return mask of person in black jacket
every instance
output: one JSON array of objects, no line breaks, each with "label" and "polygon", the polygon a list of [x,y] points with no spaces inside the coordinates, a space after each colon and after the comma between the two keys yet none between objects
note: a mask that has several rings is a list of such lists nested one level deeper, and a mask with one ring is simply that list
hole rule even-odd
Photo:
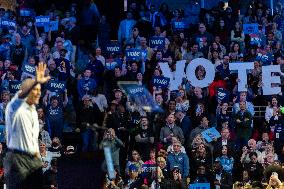
[{"label": "person in black jacket", "polygon": [[253,181],[261,181],[263,177],[263,172],[264,170],[262,166],[258,161],[258,156],[256,152],[252,152],[249,154],[250,162],[245,164],[244,167],[244,169],[248,171],[249,176],[252,180]]},{"label": "person in black jacket", "polygon": [[232,176],[228,173],[224,171],[220,162],[221,161],[215,160],[213,167],[213,169],[211,175],[211,185],[216,187],[213,188],[218,188],[218,187],[222,189],[231,189],[233,185],[232,178]]},{"label": "person in black jacket", "polygon": [[82,151],[85,152],[91,150],[96,150],[97,146],[97,134],[94,125],[98,121],[97,116],[100,112],[99,109],[96,104],[93,104],[89,95],[84,95],[82,99],[83,101],[83,106],[78,115],[79,122],[80,126],[80,130],[83,144],[82,145]]},{"label": "person in black jacket", "polygon": [[57,175],[57,161],[56,159],[52,159],[51,161],[51,165],[50,169],[44,172],[43,177],[43,189],[55,189],[59,188],[57,186],[57,179],[56,181]]}]

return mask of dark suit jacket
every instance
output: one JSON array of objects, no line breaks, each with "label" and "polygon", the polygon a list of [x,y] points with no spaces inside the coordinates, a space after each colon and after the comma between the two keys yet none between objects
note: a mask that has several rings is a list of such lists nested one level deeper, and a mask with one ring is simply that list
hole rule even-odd
[{"label": "dark suit jacket", "polygon": [[188,139],[190,135],[190,133],[192,129],[192,124],[190,118],[187,116],[185,116],[182,121],[182,122],[179,123],[179,125],[181,128],[183,132],[185,139]]},{"label": "dark suit jacket", "polygon": [[[222,149],[222,139],[220,138],[218,138],[216,142],[214,144],[214,157],[217,157],[221,155]],[[234,151],[235,149],[235,143],[234,141],[229,139],[228,141],[227,139],[227,146],[229,150],[229,153]],[[231,153],[231,155],[235,155],[233,154]]]}]

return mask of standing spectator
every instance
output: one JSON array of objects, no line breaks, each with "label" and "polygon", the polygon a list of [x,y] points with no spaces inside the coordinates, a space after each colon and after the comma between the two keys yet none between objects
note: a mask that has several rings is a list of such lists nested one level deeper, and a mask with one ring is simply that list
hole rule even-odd
[{"label": "standing spectator", "polygon": [[188,177],[189,175],[189,160],[188,156],[184,153],[182,153],[180,147],[181,149],[181,144],[180,142],[176,142],[173,146],[174,150],[174,153],[172,153],[168,154],[167,161],[168,170],[172,170],[171,171],[176,167],[180,170],[181,176],[184,179]]},{"label": "standing spectator", "polygon": [[101,49],[99,48],[97,48],[95,52],[91,52],[89,55],[89,64],[88,64],[86,69],[91,70],[91,78],[92,78],[96,81],[97,85],[101,86],[103,83],[103,77],[105,61],[104,57],[100,55]]},{"label": "standing spectator", "polygon": [[126,15],[126,19],[122,20],[120,23],[118,31],[118,42],[122,44],[123,44],[131,38],[131,32],[133,28],[136,23],[136,22],[133,18],[133,16],[131,12],[127,12]]},{"label": "standing spectator", "polygon": [[174,114],[169,114],[167,117],[166,122],[167,120],[166,126],[162,127],[160,133],[160,140],[163,144],[167,146],[170,145],[171,140],[173,136],[176,136],[182,144],[183,142],[184,144],[184,136],[181,128],[175,125],[175,119]]},{"label": "standing spectator", "polygon": [[79,99],[82,99],[83,96],[87,94],[91,95],[94,90],[97,86],[97,84],[95,80],[89,77],[91,77],[91,71],[90,69],[86,69],[84,72],[84,76],[78,81],[77,88],[79,95]]},{"label": "standing spectator", "polygon": [[91,97],[88,95],[84,95],[82,99],[83,103],[83,105],[78,116],[78,121],[80,125],[80,130],[82,138],[82,151],[84,152],[91,151],[95,151],[97,148],[97,135],[98,135],[95,129],[96,129],[94,124],[96,123],[97,125],[98,121],[97,116],[98,116],[100,111],[99,110],[98,106],[96,104],[92,104]]},{"label": "standing spectator", "polygon": [[57,137],[61,138],[62,136],[63,128],[64,124],[63,109],[63,105],[59,103],[59,100],[57,96],[52,96],[50,102],[51,100],[51,104],[46,107],[47,116],[48,126],[50,129],[52,139],[53,137]]},{"label": "standing spectator", "polygon": [[138,170],[139,175],[142,171],[142,166],[144,163],[141,159],[140,154],[137,152],[139,151],[133,150],[131,154],[131,158],[128,161],[126,165],[126,167],[125,171],[126,175],[130,175],[131,167],[134,165]]},{"label": "standing spectator", "polygon": [[273,113],[275,110],[276,108],[276,110],[280,108],[278,102],[277,98],[276,97],[272,97],[271,101],[269,106],[266,107],[265,114],[265,119],[269,124],[270,119],[273,115]]},{"label": "standing spectator", "polygon": [[252,127],[251,129],[252,119],[252,115],[246,108],[246,102],[241,102],[239,103],[240,109],[235,116],[234,120],[235,124],[235,128],[237,137],[237,149],[239,149],[245,145],[248,141],[252,133]]},{"label": "standing spectator", "polygon": [[221,132],[221,137],[217,139],[217,140],[214,144],[214,150],[215,156],[219,156],[223,154],[219,153],[222,151],[223,146],[226,146],[227,147],[227,151],[234,151],[235,149],[235,145],[234,141],[230,139],[230,130],[227,128],[223,128]]},{"label": "standing spectator", "polygon": [[[109,130],[105,131],[103,139],[100,144],[100,149],[102,149],[105,147],[110,147],[111,151],[112,158],[115,169],[120,170],[119,159],[119,152],[121,147],[124,147],[124,145],[122,141],[118,138],[116,136],[114,129],[107,129]],[[103,170],[106,171],[106,162],[104,161],[102,165]]]},{"label": "standing spectator", "polygon": [[33,48],[32,48],[35,43],[35,39],[33,35],[31,34],[29,29],[28,26],[24,25],[21,28],[20,34],[21,38],[21,40],[24,46],[26,47],[27,51],[27,55],[30,56],[32,55],[32,52]]},{"label": "standing spectator", "polygon": [[185,140],[185,144],[188,144],[188,140],[190,135],[191,129],[192,131],[192,126],[190,118],[186,115],[185,114],[184,112],[180,111],[176,111],[175,116],[179,127],[182,129]]},{"label": "standing spectator", "polygon": [[21,67],[24,61],[27,57],[27,49],[23,44],[21,40],[21,37],[19,33],[15,34],[15,44],[11,46],[10,56],[12,60],[13,64],[14,64],[19,68],[17,69],[21,70]]},{"label": "standing spectator", "polygon": [[139,151],[141,155],[143,160],[145,160],[149,158],[148,156],[150,153],[150,149],[152,149],[154,141],[154,138],[152,130],[149,126],[149,121],[147,117],[141,117],[140,122],[140,127],[137,132],[135,137],[136,145],[135,145],[137,150]]}]

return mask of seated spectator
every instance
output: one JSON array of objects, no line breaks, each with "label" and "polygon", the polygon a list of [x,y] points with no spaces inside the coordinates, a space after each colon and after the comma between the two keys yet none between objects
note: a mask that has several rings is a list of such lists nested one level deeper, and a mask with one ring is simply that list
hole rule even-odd
[{"label": "seated spectator", "polygon": [[40,133],[39,138],[41,142],[45,144],[46,148],[50,148],[52,143],[49,133],[45,130],[44,129],[44,124],[42,120],[39,120],[40,128]]},{"label": "seated spectator", "polygon": [[54,155],[51,155],[55,158],[57,158],[61,157],[62,152],[63,150],[60,139],[58,137],[54,137],[52,140],[52,142],[51,147],[47,150],[49,151]]},{"label": "seated spectator", "polygon": [[178,167],[174,167],[171,172],[169,179],[165,180],[161,183],[161,188],[169,189],[171,188],[180,189],[184,189],[186,188],[186,184],[185,186],[182,176],[181,171]]},{"label": "seated spectator", "polygon": [[223,167],[223,170],[232,175],[232,173],[234,165],[234,159],[235,158],[231,157],[231,152],[228,152],[228,148],[227,145],[223,145],[222,148],[222,154],[221,156],[216,158],[217,159],[215,160],[220,162],[222,167]]},{"label": "seated spectator", "polygon": [[[242,163],[246,163],[250,162],[251,158],[250,157],[250,153],[254,152],[257,153],[257,157],[260,158],[261,154],[261,152],[257,150],[256,145],[256,141],[254,139],[250,139],[247,144],[248,144],[248,146],[244,146],[242,149],[242,153],[243,152],[240,160],[241,160]],[[260,159],[257,160],[260,161]]]},{"label": "seated spectator", "polygon": [[223,170],[223,168],[220,162],[219,161],[215,161],[213,166],[213,170],[211,174],[211,182],[212,186],[214,186],[218,188],[231,189],[233,184],[232,182],[232,178],[231,174],[230,174]]},{"label": "seated spectator", "polygon": [[142,164],[144,164],[144,163],[141,159],[140,154],[137,152],[139,151],[133,150],[131,156],[131,157],[128,161],[126,165],[125,173],[129,176],[131,172],[131,167],[135,166],[136,167],[139,174],[142,172]]},{"label": "seated spectator", "polygon": [[42,158],[43,168],[43,172],[48,171],[46,170],[50,169],[51,165],[51,162],[53,158],[53,152],[52,154],[49,150],[48,152],[46,145],[44,144],[46,143],[40,142],[40,147],[39,145],[41,160]]},{"label": "seated spectator", "polygon": [[57,175],[58,177],[57,161],[56,159],[52,159],[50,163],[50,168],[44,172],[43,179],[43,189],[48,189],[52,188],[57,189],[58,187],[57,182],[58,184],[57,177],[58,179]]},{"label": "seated spectator", "polygon": [[261,163],[258,162],[258,156],[256,152],[253,152],[249,153],[250,162],[249,163],[245,163],[244,165],[244,169],[248,171],[248,174],[252,181],[261,181],[263,177],[263,168],[261,164]]},{"label": "seated spectator", "polygon": [[262,140],[257,142],[257,150],[261,151],[261,152],[265,151],[268,145],[272,143],[271,142],[269,139],[269,136],[267,132],[263,132],[262,135]]},{"label": "seated spectator", "polygon": [[278,155],[275,153],[274,148],[272,144],[268,144],[266,148],[260,155],[259,160],[260,160],[259,162],[263,164],[264,168],[265,167],[273,163],[274,163],[274,161],[278,160]]},{"label": "seated spectator", "polygon": [[126,185],[125,185],[124,189],[128,189],[141,188],[141,187],[143,184],[143,180],[140,176],[139,178],[139,168],[137,167],[133,164],[131,164],[128,169],[129,178]]},{"label": "seated spectator", "polygon": [[124,184],[123,180],[118,171],[119,170],[115,170],[115,179],[113,179],[113,180],[109,178],[108,174],[106,174],[106,177],[104,183],[103,189],[111,188],[120,189],[124,189]]}]

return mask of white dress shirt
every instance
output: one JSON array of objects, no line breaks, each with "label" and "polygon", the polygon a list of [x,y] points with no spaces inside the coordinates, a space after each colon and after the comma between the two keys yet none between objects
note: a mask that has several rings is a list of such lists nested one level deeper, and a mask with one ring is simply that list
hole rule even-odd
[{"label": "white dress shirt", "polygon": [[7,105],[5,117],[6,119],[7,148],[34,154],[39,152],[38,138],[39,134],[39,126],[38,115],[35,106],[27,104],[26,100],[18,98],[19,92],[18,92]]}]

